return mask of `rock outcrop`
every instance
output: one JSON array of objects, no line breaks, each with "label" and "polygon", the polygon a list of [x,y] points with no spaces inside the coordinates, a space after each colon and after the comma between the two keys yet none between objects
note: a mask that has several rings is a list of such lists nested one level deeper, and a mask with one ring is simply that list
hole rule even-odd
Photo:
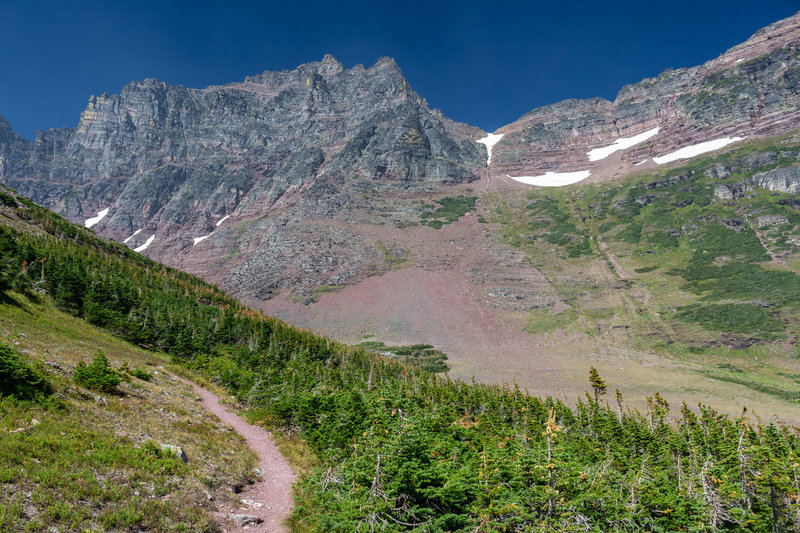
[{"label": "rock outcrop", "polygon": [[776,192],[795,194],[800,193],[800,166],[793,166],[785,168],[778,168],[767,172],[754,175],[752,179],[754,186]]},{"label": "rock outcrop", "polygon": [[[714,190],[715,197],[724,200],[738,200],[744,193],[758,189],[764,189],[775,192],[793,194],[800,193],[800,165],[795,164],[791,166],[775,168],[765,172],[754,174],[751,178],[733,183],[726,183],[715,185]],[[778,154],[774,152],[766,152],[758,155],[757,159],[752,157],[729,165],[717,165],[713,170],[712,177],[718,177],[724,179],[732,175],[732,172],[746,166],[751,170],[765,164],[776,163]],[[791,154],[793,159],[795,154]]]},{"label": "rock outcrop", "polygon": [[4,181],[7,176],[24,176],[30,172],[29,163],[33,148],[33,144],[27,139],[15,133],[12,127],[4,117],[0,116],[0,181]]}]

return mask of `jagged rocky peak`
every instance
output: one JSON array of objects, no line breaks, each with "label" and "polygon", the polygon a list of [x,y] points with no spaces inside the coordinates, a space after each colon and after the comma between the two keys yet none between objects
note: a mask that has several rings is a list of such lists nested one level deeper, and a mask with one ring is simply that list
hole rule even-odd
[{"label": "jagged rocky peak", "polygon": [[2,116],[0,116],[0,180],[4,179],[6,175],[22,174],[29,172],[28,163],[33,146],[30,140],[21,136],[15,132],[11,124]]},{"label": "jagged rocky peak", "polygon": [[[163,261],[180,266],[194,255],[206,257],[209,246],[217,246],[222,256],[234,256],[241,264],[252,252],[257,257],[278,257],[296,239],[294,225],[311,220],[346,221],[360,218],[365,196],[385,189],[390,197],[401,191],[431,191],[448,185],[475,181],[485,173],[485,155],[478,143],[482,131],[453,122],[432,111],[409,85],[394,60],[383,57],[368,69],[360,65],[347,70],[330,55],[290,71],[266,72],[230,84],[194,90],[152,79],[127,84],[118,95],[91,96],[76,128],[40,132],[26,168],[19,167],[3,176],[3,182],[73,220]],[[326,227],[301,234],[342,257],[352,249],[354,258],[382,257],[370,243]],[[317,265],[325,257],[304,259],[320,277],[333,283],[359,276],[359,271],[333,275],[334,266]],[[232,224],[244,224],[238,234],[247,244],[247,251],[236,250],[240,242],[223,241],[223,229]],[[264,261],[247,270],[236,279],[251,287],[255,277],[264,276]],[[293,269],[294,256],[288,257],[268,275],[281,277],[280,268]]]},{"label": "jagged rocky peak", "polygon": [[5,144],[16,134],[13,129],[10,123],[0,114],[0,143]]},{"label": "jagged rocky peak", "polygon": [[28,146],[32,145],[31,141],[17,134],[10,123],[0,114],[0,149],[6,148],[13,145],[18,146]]},{"label": "jagged rocky peak", "polygon": [[[326,54],[321,61],[302,64],[293,70],[275,71],[266,71],[260,74],[246,77],[244,81],[231,83],[223,87],[248,91],[270,98],[276,97],[286,90],[306,89],[311,94],[330,90],[330,86],[343,85],[361,86],[365,89],[383,89],[404,90],[404,95],[416,95],[407,83],[394,59],[386,57],[379,59],[370,69],[365,69],[363,65],[358,65],[346,70],[343,65],[330,54]],[[211,89],[220,89],[220,87],[212,87]]]},{"label": "jagged rocky peak", "polygon": [[[275,80],[285,78],[294,74],[303,74],[316,73],[324,77],[334,76],[341,73],[345,70],[343,65],[330,54],[325,54],[320,62],[311,62],[300,65],[291,71],[286,70],[282,71],[271,71],[267,70],[260,74],[249,76],[245,78],[245,83],[255,83],[267,85],[273,84]],[[354,68],[358,70],[363,70],[363,67],[359,66]]]},{"label": "jagged rocky peak", "polygon": [[535,109],[497,132],[505,135],[494,148],[490,172],[495,176],[535,176],[551,172],[589,172],[593,180],[602,180],[624,175],[638,164],[646,168],[658,165],[661,157],[683,148],[714,140],[776,135],[797,127],[800,111],[800,13],[760,30],[745,42],[730,49],[715,59],[697,67],[666,70],[658,76],[623,86],[612,103],[604,99],[570,100]]}]

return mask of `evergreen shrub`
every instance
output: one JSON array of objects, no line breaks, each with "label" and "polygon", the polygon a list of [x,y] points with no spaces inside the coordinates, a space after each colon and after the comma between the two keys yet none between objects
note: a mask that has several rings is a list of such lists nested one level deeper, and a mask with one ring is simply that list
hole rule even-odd
[{"label": "evergreen shrub", "polygon": [[111,368],[107,358],[102,351],[98,351],[97,355],[89,365],[79,362],[73,376],[73,382],[88,389],[106,392],[113,392],[122,380],[121,376]]}]

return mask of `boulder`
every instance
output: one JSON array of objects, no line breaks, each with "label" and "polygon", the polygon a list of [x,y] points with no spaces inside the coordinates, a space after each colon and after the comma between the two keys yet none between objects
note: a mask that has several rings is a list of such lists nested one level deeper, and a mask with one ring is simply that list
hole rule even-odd
[{"label": "boulder", "polygon": [[228,519],[232,521],[237,527],[244,527],[255,526],[263,523],[263,520],[257,516],[244,514],[228,514]]},{"label": "boulder", "polygon": [[178,446],[167,444],[161,444],[161,449],[168,452],[173,454],[177,457],[181,459],[184,463],[188,463],[188,458],[186,454],[183,449]]}]

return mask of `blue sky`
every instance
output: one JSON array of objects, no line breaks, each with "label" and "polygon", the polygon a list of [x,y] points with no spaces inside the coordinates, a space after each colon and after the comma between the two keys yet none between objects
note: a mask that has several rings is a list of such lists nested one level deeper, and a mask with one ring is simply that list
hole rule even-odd
[{"label": "blue sky", "polygon": [[534,108],[567,98],[601,96],[612,99],[622,85],[660,74],[664,69],[692,66],[713,58],[766,25],[798,11],[797,0],[708,2],[675,0],[652,5],[648,2],[518,1],[403,2],[245,2],[240,0],[180,2],[141,0],[120,5],[116,2],[4,0],[0,5],[0,112],[20,133],[32,139],[35,130],[76,125],[90,94],[117,93],[127,82],[152,77],[193,88],[232,82],[262,71],[288,69],[331,53],[347,67],[360,63],[369,66],[382,56],[394,56],[414,90],[449,117],[492,131]]}]

